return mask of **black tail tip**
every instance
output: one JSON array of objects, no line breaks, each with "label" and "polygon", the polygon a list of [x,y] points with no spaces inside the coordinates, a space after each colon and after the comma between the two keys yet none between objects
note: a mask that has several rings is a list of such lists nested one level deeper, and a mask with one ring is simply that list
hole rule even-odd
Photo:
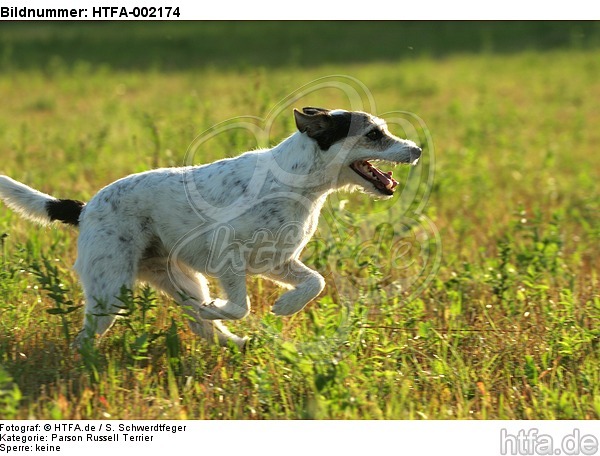
[{"label": "black tail tip", "polygon": [[49,201],[46,205],[46,210],[51,221],[58,221],[78,227],[80,215],[85,203],[77,200],[63,199]]}]

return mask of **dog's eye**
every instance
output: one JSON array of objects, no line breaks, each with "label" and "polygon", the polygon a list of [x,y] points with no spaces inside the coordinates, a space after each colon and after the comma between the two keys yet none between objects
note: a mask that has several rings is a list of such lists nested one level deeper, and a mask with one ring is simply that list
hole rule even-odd
[{"label": "dog's eye", "polygon": [[383,136],[383,135],[382,131],[378,129],[374,129],[367,133],[366,136],[368,139],[373,141],[381,139]]}]

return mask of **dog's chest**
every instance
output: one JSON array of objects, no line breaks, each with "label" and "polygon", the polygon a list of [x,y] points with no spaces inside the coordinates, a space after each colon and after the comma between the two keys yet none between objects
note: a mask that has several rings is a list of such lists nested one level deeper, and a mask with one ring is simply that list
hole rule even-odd
[{"label": "dog's chest", "polygon": [[232,245],[239,247],[243,246],[244,257],[250,269],[255,269],[268,264],[281,264],[298,255],[313,235],[318,225],[318,220],[323,201],[319,200],[312,202],[308,200],[285,197],[278,197],[259,203],[248,211],[234,223],[235,227],[236,239]]}]

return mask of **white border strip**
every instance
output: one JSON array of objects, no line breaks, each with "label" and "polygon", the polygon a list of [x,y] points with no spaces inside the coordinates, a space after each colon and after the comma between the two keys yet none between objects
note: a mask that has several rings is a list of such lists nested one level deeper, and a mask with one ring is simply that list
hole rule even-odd
[{"label": "white border strip", "polygon": [[27,16],[22,10],[51,9],[74,11],[73,15],[49,15],[44,20],[235,20],[446,20],[591,20],[600,18],[600,2],[573,0],[569,2],[554,0],[543,2],[526,2],[514,0],[487,2],[468,0],[422,0],[418,2],[403,2],[395,0],[386,0],[375,3],[337,2],[318,0],[306,0],[286,2],[279,0],[236,0],[209,2],[178,0],[169,0],[144,2],[140,0],[85,0],[77,1],[51,0],[47,1],[33,0],[7,0],[1,4],[2,12],[9,12],[8,16],[2,15],[1,20],[39,20],[43,18]]},{"label": "white border strip", "polygon": [[[36,445],[46,446],[46,451],[63,456],[93,456],[145,454],[235,454],[269,456],[316,454],[354,456],[385,454],[397,455],[451,455],[470,456],[493,455],[599,455],[600,432],[597,422],[591,421],[50,421],[0,421],[0,432],[4,437],[0,443],[2,455],[7,453],[6,446],[32,446],[28,449],[12,450],[8,454],[41,454]],[[37,441],[6,441],[7,436],[36,436]]]}]

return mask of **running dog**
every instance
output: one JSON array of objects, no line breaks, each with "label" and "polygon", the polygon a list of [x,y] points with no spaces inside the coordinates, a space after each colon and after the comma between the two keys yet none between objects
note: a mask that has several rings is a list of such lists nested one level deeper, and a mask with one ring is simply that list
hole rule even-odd
[{"label": "running dog", "polygon": [[[244,318],[251,310],[246,288],[246,276],[259,274],[289,289],[277,299],[272,308],[274,314],[284,316],[295,314],[320,294],[325,285],[324,277],[299,261],[301,252],[316,230],[320,212],[328,195],[337,190],[360,190],[374,197],[390,198],[398,184],[390,172],[379,171],[370,161],[417,165],[422,150],[413,142],[391,135],[384,120],[367,113],[307,107],[293,112],[297,131],[271,149],[259,150],[200,166],[157,169],[127,176],[104,187],[88,203],[67,199],[58,199],[33,189],[6,176],[0,176],[0,198],[11,208],[26,217],[43,224],[58,221],[79,227],[78,254],[75,266],[85,293],[85,314],[83,328],[74,342],[78,348],[106,332],[122,309],[121,295],[124,289],[132,289],[137,281],[145,282],[164,292],[180,303],[190,317],[192,332],[224,346],[231,342],[243,348],[246,339],[231,333],[222,322]],[[225,299],[211,299],[206,276],[217,278]]]}]

